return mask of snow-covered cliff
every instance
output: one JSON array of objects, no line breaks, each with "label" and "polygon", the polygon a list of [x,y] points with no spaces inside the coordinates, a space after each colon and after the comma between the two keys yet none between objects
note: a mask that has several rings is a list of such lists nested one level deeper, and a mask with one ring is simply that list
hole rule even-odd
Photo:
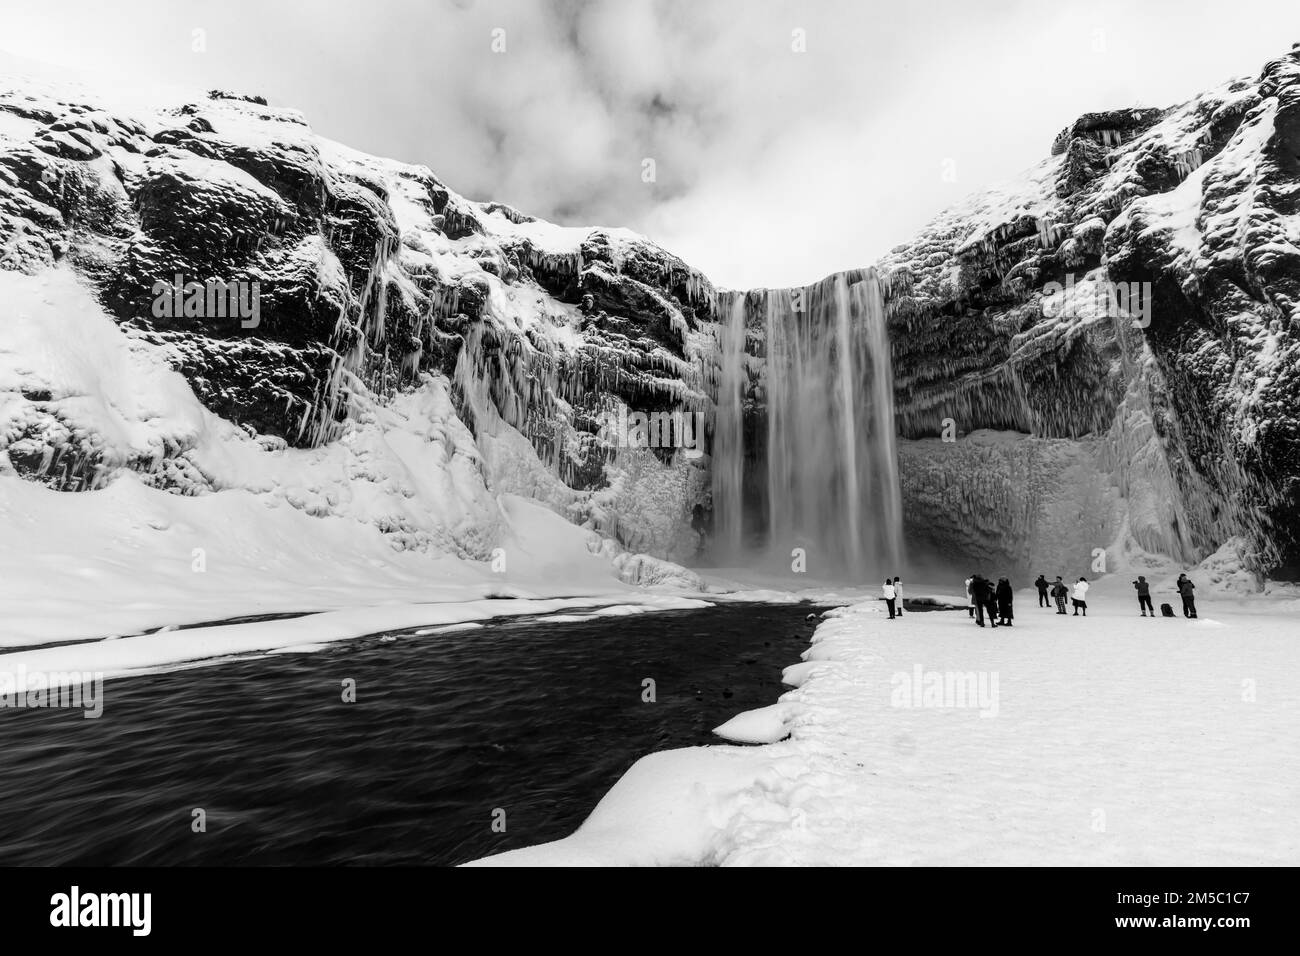
[{"label": "snow-covered cliff", "polygon": [[[702,276],[640,236],[622,229],[568,229],[537,221],[501,204],[472,202],[446,188],[428,169],[367,156],[316,136],[298,113],[215,91],[208,99],[138,119],[112,114],[88,97],[23,82],[0,88],[0,279],[5,283],[0,355],[0,476],[36,481],[62,492],[101,489],[125,474],[161,491],[190,496],[240,489],[316,516],[358,521],[377,529],[397,550],[434,551],[485,561],[507,540],[497,497],[512,493],[541,502],[620,551],[689,557],[697,540],[687,524],[706,480],[701,458],[682,449],[621,447],[600,416],[621,405],[647,412],[706,408],[701,369],[712,289]],[[246,294],[229,307],[207,288],[212,279]],[[625,578],[643,578],[653,562],[627,562]]]},{"label": "snow-covered cliff", "polygon": [[[993,551],[1026,571],[1057,558],[1077,568],[1118,541],[1195,563],[1238,535],[1254,568],[1290,578],[1300,571],[1300,80],[1300,50],[1293,50],[1251,78],[1228,82],[1176,107],[1087,114],[1060,134],[1046,159],[1017,180],[953,207],[879,265],[913,275],[911,302],[895,301],[891,321],[904,507],[911,537],[975,558]],[[1013,430],[1023,438],[1010,444],[968,439],[980,429]]]},{"label": "snow-covered cliff", "polygon": [[[0,81],[0,487],[24,479],[60,492],[97,491],[123,480],[184,497],[243,491],[262,504],[361,527],[397,551],[488,561],[512,536],[506,498],[529,499],[568,519],[627,581],[658,580],[693,553],[692,508],[710,509],[733,542],[742,541],[746,506],[714,500],[717,489],[753,490],[769,464],[764,442],[773,394],[765,321],[806,321],[770,304],[795,291],[814,302],[851,283],[833,277],[802,290],[724,295],[684,262],[629,230],[558,227],[497,203],[466,200],[425,168],[365,155],[315,135],[299,113],[226,92],[147,116],[128,117],[66,90]],[[898,490],[906,545],[954,561],[992,561],[1018,571],[1079,568],[1101,549],[1146,549],[1195,563],[1234,538],[1257,569],[1287,576],[1300,569],[1300,195],[1300,55],[1268,63],[1259,77],[1228,82],[1175,108],[1089,113],[1062,132],[1043,161],[1016,180],[963,201],[876,264],[888,345],[861,348],[880,369],[842,394],[868,395],[892,360]],[[633,447],[606,426],[616,409],[704,415],[703,448]],[[211,279],[255,293],[256,311],[214,308]],[[775,522],[771,500],[749,504]]]}]

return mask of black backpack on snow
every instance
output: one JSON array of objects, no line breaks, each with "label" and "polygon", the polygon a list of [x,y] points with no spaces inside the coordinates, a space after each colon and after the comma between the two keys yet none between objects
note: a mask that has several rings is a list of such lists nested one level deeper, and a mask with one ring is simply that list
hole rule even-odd
[{"label": "black backpack on snow", "polygon": [[1160,607],[1162,616],[1167,617],[1174,617],[1175,613],[1172,607],[1169,603],[1162,603]]}]

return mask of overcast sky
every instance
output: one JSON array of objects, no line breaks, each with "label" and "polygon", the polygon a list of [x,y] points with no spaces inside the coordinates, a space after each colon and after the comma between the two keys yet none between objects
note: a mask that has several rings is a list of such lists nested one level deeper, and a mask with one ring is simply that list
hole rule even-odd
[{"label": "overcast sky", "polygon": [[[836,0],[261,0],[0,0],[0,49],[25,57],[109,74],[136,85],[234,89],[302,110],[318,132],[364,151],[429,165],[450,187],[474,199],[496,199],[562,224],[623,225],[640,230],[730,288],[809,283],[833,271],[869,263],[959,196],[1012,175],[1046,155],[1054,135],[1083,111],[1134,105],[1169,105],[1234,75],[1252,74],[1300,38],[1300,0],[1120,0],[1113,2],[978,0],[893,3]],[[646,159],[654,159],[654,182],[645,182]]]}]

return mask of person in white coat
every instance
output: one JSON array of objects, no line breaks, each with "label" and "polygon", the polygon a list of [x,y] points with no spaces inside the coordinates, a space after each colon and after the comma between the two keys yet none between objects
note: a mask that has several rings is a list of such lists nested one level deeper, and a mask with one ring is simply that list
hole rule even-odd
[{"label": "person in white coat", "polygon": [[897,607],[897,613],[900,618],[904,610],[904,597],[900,577],[896,576],[893,579],[893,585],[895,592]]},{"label": "person in white coat", "polygon": [[1083,610],[1083,616],[1086,616],[1086,594],[1090,586],[1085,577],[1080,577],[1073,587],[1072,601],[1074,609],[1074,616],[1078,616],[1080,611]]},{"label": "person in white coat", "polygon": [[973,574],[965,580],[965,588],[968,601],[968,616],[974,619],[975,613],[975,603],[972,589],[974,578]]},{"label": "person in white coat", "polygon": [[893,584],[890,579],[886,579],[882,589],[883,595],[888,607],[889,619],[893,620],[896,616],[896,592]]}]

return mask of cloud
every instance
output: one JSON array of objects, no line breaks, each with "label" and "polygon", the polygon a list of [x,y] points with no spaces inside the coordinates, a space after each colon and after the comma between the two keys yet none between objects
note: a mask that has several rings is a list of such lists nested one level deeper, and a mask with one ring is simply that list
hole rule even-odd
[{"label": "cloud", "polygon": [[[1228,76],[1253,71],[1300,35],[1300,12],[1292,0],[1156,0],[1138,5],[1112,0],[1041,5],[1008,0],[865,3],[858,0],[452,0],[387,0],[383,4],[182,0],[136,0],[128,14],[93,0],[2,0],[5,45],[31,56],[128,74],[135,82],[243,89],[301,109],[319,132],[358,148],[428,165],[457,191],[569,224],[625,225],[647,233],[728,287],[775,286],[812,281],[831,271],[869,263],[959,196],[1014,174],[1044,156],[1057,130],[1088,109],[1177,102]],[[205,29],[206,53],[191,50],[191,32]],[[958,171],[955,184],[941,178],[946,160]],[[655,161],[653,182],[642,176],[647,158]]]}]

